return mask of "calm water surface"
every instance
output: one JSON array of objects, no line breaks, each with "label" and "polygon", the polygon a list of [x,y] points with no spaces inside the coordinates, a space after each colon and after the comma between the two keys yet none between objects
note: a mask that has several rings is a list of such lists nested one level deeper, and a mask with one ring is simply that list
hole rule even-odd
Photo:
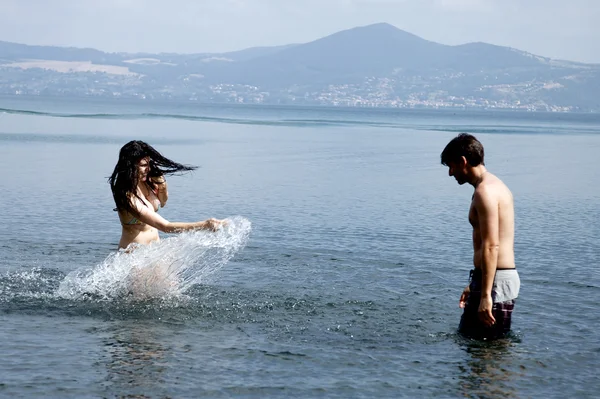
[{"label": "calm water surface", "polygon": [[[595,115],[533,114],[247,107],[17,100],[0,98],[0,159],[2,167],[2,227],[0,231],[0,397],[178,397],[305,398],[438,397],[527,398],[598,397],[600,355],[600,271],[599,185],[600,117]],[[119,148],[130,139],[144,139],[173,160],[201,166],[195,173],[169,179],[170,203],[160,212],[171,221],[188,221],[239,215],[253,223],[248,243],[230,261],[203,277],[183,295],[135,302],[124,298],[69,298],[58,294],[61,283],[74,271],[97,269],[116,248],[121,230],[106,180],[115,165]],[[441,150],[457,131],[473,131],[486,147],[486,165],[512,188],[516,209],[516,256],[522,284],[510,339],[490,343],[465,340],[455,333],[460,315],[457,299],[467,282],[472,249],[467,214],[472,188],[457,185],[438,161]]]}]

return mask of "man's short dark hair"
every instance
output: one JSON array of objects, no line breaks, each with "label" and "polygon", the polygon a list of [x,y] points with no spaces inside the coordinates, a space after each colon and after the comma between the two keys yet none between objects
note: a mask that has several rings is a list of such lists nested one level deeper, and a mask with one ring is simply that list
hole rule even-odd
[{"label": "man's short dark hair", "polygon": [[474,167],[480,165],[484,165],[484,150],[483,146],[473,135],[465,133],[461,133],[449,142],[441,154],[441,163],[446,166],[451,162],[456,162],[460,160],[463,155],[465,157],[469,165]]}]

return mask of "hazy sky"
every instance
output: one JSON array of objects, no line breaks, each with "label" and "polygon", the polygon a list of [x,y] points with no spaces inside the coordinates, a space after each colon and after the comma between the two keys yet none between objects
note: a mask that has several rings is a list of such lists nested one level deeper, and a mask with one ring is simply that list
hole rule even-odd
[{"label": "hazy sky", "polygon": [[195,53],[202,52],[221,52],[253,47],[308,42],[338,31],[379,22],[386,22],[429,40],[447,44],[459,44],[476,41],[508,46],[554,58],[600,63],[600,0],[296,0],[0,0],[0,40],[32,44],[91,47],[106,51]]}]

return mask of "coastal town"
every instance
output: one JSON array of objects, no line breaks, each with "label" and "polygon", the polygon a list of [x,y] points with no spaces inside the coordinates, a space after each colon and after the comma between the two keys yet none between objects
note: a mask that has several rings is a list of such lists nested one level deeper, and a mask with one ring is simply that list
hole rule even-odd
[{"label": "coastal town", "polygon": [[28,68],[0,67],[3,78],[0,82],[0,95],[78,97],[123,98],[145,100],[172,100],[196,102],[255,104],[317,105],[353,107],[420,108],[437,109],[498,109],[531,111],[568,112],[578,110],[575,106],[553,104],[524,94],[542,90],[551,90],[559,86],[552,82],[538,82],[514,85],[482,85],[475,95],[457,95],[448,90],[433,87],[427,82],[419,84],[391,78],[367,78],[359,84],[331,84],[321,87],[295,86],[282,90],[265,89],[253,85],[224,83],[216,84],[205,84],[199,76],[184,76],[174,81],[161,82],[156,79],[133,73],[120,73],[67,71],[61,72],[38,68]]}]

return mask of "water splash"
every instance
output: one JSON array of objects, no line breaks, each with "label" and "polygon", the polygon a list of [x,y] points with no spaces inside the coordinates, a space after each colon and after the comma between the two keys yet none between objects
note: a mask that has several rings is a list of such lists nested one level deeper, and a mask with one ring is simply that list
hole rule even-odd
[{"label": "water splash", "polygon": [[28,299],[45,300],[54,298],[54,289],[57,287],[58,283],[65,275],[55,270],[36,268],[33,269],[10,272],[5,275],[0,276],[0,304],[16,300]]},{"label": "water splash", "polygon": [[198,231],[182,233],[145,246],[140,246],[131,251],[119,251],[111,254],[100,264],[92,268],[78,269],[68,274],[60,284],[56,293],[58,297],[76,300],[90,298],[100,300],[108,300],[126,297],[137,299],[163,298],[181,295],[194,285],[200,283],[207,277],[223,267],[247,242],[251,229],[250,220],[237,216],[226,219],[228,223],[216,232]]}]

